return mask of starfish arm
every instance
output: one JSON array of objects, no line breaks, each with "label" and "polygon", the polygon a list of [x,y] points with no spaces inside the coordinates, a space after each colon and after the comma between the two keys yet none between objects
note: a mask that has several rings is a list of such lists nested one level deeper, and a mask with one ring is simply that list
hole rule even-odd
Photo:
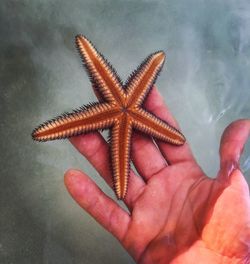
[{"label": "starfish arm", "polygon": [[130,167],[130,154],[131,138],[132,130],[131,121],[128,115],[124,114],[114,126],[111,132],[111,156],[112,162],[113,180],[114,188],[116,195],[118,199],[124,199],[126,195],[128,187],[128,182]]},{"label": "starfish arm", "polygon": [[96,104],[78,109],[71,113],[66,113],[59,116],[42,124],[33,130],[32,136],[34,140],[41,141],[46,141],[50,140],[66,138],[77,135],[93,131],[100,129],[104,129],[110,127],[114,122],[117,115],[117,110],[111,106],[107,104],[103,103],[104,104]]},{"label": "starfish arm", "polygon": [[127,105],[131,107],[132,106],[136,107],[137,106],[141,105],[143,101],[152,87],[164,63],[165,57],[165,56],[164,52],[160,51],[152,54],[148,56],[136,70],[132,74],[125,85],[125,89],[127,90]]},{"label": "starfish arm", "polygon": [[85,67],[92,83],[94,89],[99,99],[113,103],[117,103],[121,104],[123,98],[125,94],[122,86],[121,81],[116,72],[113,68],[101,54],[96,49],[90,41],[85,37],[81,35],[76,35],[76,45],[83,61],[83,64]]},{"label": "starfish arm", "polygon": [[179,131],[164,121],[163,121],[152,114],[140,108],[135,112],[131,112],[131,114],[133,118],[133,126],[139,130],[145,133],[150,135],[155,138],[168,142],[175,145],[183,145],[185,142],[185,138],[183,134]]}]

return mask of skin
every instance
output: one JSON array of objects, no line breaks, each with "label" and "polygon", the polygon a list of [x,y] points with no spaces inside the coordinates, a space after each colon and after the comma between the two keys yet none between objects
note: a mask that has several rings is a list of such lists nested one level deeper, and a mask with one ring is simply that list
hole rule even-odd
[{"label": "skin", "polygon": [[[220,147],[220,169],[216,178],[212,179],[206,176],[195,160],[187,143],[180,147],[173,146],[159,141],[155,142],[139,133],[134,133],[131,153],[134,165],[140,177],[131,170],[128,191],[125,202],[129,212],[124,210],[95,184],[87,174],[77,170],[68,170],[65,175],[65,184],[69,192],[76,202],[107,230],[115,236],[137,263],[145,264],[158,263],[169,263],[173,264],[182,263],[201,263],[205,264],[224,263],[250,263],[250,207],[249,188],[239,167],[239,160],[245,144],[250,134],[250,120],[238,120],[229,125],[222,135]],[[92,133],[71,138],[71,142],[82,155],[86,157],[108,184],[112,186],[111,174],[108,160],[109,154],[108,145],[99,133]],[[144,105],[147,109],[172,125],[178,128],[178,125],[164,103],[163,99],[154,86]]]}]

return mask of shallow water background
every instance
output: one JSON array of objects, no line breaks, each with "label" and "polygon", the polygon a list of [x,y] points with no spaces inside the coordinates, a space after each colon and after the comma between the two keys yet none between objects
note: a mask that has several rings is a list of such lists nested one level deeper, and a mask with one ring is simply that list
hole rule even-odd
[{"label": "shallow water background", "polygon": [[[225,127],[234,119],[250,117],[250,2],[246,0],[208,0],[164,0],[160,1],[98,0],[42,0],[24,1],[2,0],[0,6],[0,94],[1,132],[0,217],[0,263],[44,263],[82,263],[86,264],[125,263],[135,263],[111,235],[105,231],[71,199],[63,184],[63,174],[69,167],[80,168],[90,175],[104,191],[115,197],[90,165],[79,155],[67,141],[57,141],[44,144],[32,142],[30,135],[32,129],[40,123],[65,111],[71,110],[96,99],[74,46],[74,36],[79,33],[85,34],[108,59],[117,70],[124,81],[133,69],[149,54],[157,50],[164,50],[168,56],[165,66],[157,81],[157,85],[172,112],[179,121],[183,131],[190,143],[197,159],[207,174],[212,177],[216,175],[219,165],[218,152],[220,137]],[[241,161],[243,172],[250,181],[250,144],[248,143]]]}]

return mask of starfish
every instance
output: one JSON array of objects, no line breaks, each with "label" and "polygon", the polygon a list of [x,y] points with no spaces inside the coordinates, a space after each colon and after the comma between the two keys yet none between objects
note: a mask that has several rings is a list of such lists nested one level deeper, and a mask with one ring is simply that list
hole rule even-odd
[{"label": "starfish", "polygon": [[91,81],[93,88],[100,102],[88,104],[69,113],[65,113],[42,124],[33,130],[32,136],[34,140],[43,141],[66,138],[99,130],[110,129],[110,138],[109,142],[111,151],[111,165],[112,169],[114,190],[118,199],[124,199],[127,192],[130,167],[130,154],[132,133],[134,129],[138,130],[156,139],[176,145],[182,145],[185,141],[185,137],[175,128],[146,110],[142,105],[154,84],[159,73],[164,63],[165,55],[163,51],[155,52],[148,56],[130,76],[124,85],[116,72],[110,64],[85,36],[81,35],[76,35],[76,44],[84,65]]}]

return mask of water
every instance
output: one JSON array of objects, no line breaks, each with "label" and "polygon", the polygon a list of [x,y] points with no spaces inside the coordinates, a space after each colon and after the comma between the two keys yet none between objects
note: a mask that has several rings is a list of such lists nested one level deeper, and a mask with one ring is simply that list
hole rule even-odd
[{"label": "water", "polygon": [[[157,85],[171,110],[178,120],[186,137],[189,141],[197,159],[207,174],[212,177],[216,175],[219,164],[218,152],[220,137],[225,127],[234,119],[250,117],[250,5],[249,1],[224,0],[220,1],[181,1],[118,0],[94,1],[90,0],[78,1],[7,1],[3,0],[0,9],[0,25],[1,43],[0,63],[1,157],[1,191],[0,204],[1,212],[0,263],[134,263],[131,259],[116,241],[74,203],[63,186],[63,174],[69,167],[80,168],[90,175],[110,196],[112,193],[89,164],[70,145],[67,141],[42,144],[31,142],[30,133],[37,124],[60,113],[96,100],[73,43],[75,34],[84,33],[112,63],[124,81],[133,69],[149,54],[157,50],[164,50],[168,56],[165,66],[157,81]],[[249,142],[241,161],[242,167],[246,177],[250,181],[250,147]]]}]

